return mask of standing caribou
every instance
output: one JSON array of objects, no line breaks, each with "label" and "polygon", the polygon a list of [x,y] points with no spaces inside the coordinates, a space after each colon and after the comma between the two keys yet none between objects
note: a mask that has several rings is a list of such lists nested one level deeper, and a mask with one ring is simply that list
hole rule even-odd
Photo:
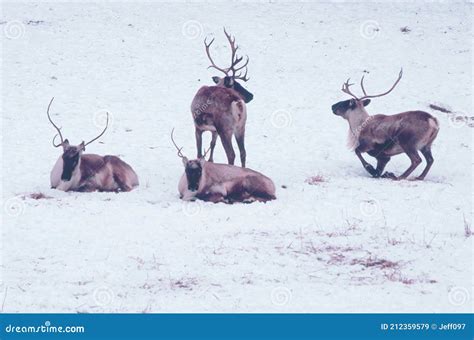
[{"label": "standing caribou", "polygon": [[[99,191],[129,191],[139,185],[138,178],[133,169],[126,163],[116,156],[101,156],[94,154],[83,154],[85,147],[102,136],[105,132],[108,126],[108,114],[105,128],[98,136],[86,143],[84,141],[80,144],[76,146],[70,145],[68,139],[64,139],[60,129],[52,120],[49,112],[54,96],[48,105],[47,114],[49,122],[53,125],[57,132],[53,139],[53,146],[58,147],[62,146],[63,152],[52,169],[50,179],[52,188],[64,191],[80,191],[84,192]],[[55,139],[59,135],[61,142],[55,145]]]},{"label": "standing caribou", "polygon": [[209,162],[213,162],[214,150],[217,138],[219,136],[224,147],[229,164],[234,165],[235,155],[232,143],[232,136],[235,136],[240,153],[241,165],[245,168],[246,156],[246,152],[244,144],[245,132],[245,127],[247,115],[245,104],[249,102],[253,99],[253,95],[244,88],[237,80],[248,81],[247,74],[247,67],[249,60],[248,55],[246,60],[243,64],[239,65],[243,60],[243,57],[238,57],[237,54],[238,47],[235,43],[235,38],[231,37],[224,28],[224,32],[230,45],[231,51],[231,61],[230,66],[226,68],[218,67],[214,62],[210,54],[209,48],[215,40],[213,39],[207,44],[207,37],[204,41],[206,53],[211,63],[209,67],[224,73],[224,77],[220,77],[216,76],[212,78],[216,86],[204,86],[199,89],[194,98],[191,105],[191,110],[195,126],[195,133],[197,149],[197,158],[202,158],[202,135],[204,131],[210,131],[212,134]]},{"label": "standing caribou", "polygon": [[[360,85],[363,93],[363,97],[358,97],[351,92],[349,87],[354,84],[349,83],[350,79],[343,83],[342,91],[354,98],[331,105],[333,113],[346,119],[349,124],[349,143],[367,171],[374,177],[381,177],[399,180],[407,178],[422,161],[417,151],[420,150],[428,163],[417,180],[423,180],[429,171],[434,161],[431,151],[431,146],[439,131],[439,125],[437,119],[425,111],[408,111],[389,116],[381,114],[370,116],[364,108],[370,103],[370,98],[381,97],[391,92],[402,78],[402,69],[397,79],[391,88],[386,92],[376,95],[368,95],[364,87],[364,77],[361,78]],[[383,173],[386,164],[390,161],[391,157],[401,153],[406,153],[410,159],[411,165],[403,174],[397,177],[392,173],[388,172]],[[361,155],[365,152],[377,159],[376,170]]]},{"label": "standing caribou", "polygon": [[174,128],[171,134],[171,139],[178,152],[178,156],[182,159],[185,171],[180,180],[178,188],[180,194],[180,198],[186,201],[198,199],[215,203],[223,202],[226,203],[243,202],[248,203],[256,201],[264,202],[275,199],[275,186],[272,180],[260,173],[250,169],[224,164],[218,164],[206,161],[205,157],[208,151],[202,156],[194,160],[188,160],[182,153],[182,148],[178,147],[173,138]]}]

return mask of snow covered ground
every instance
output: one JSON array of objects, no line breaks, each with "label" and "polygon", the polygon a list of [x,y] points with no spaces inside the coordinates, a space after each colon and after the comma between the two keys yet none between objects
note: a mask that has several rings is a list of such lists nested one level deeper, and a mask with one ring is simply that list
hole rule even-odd
[{"label": "snow covered ground", "polygon": [[[472,182],[472,126],[474,122],[472,99],[472,4],[466,3],[282,3],[266,2],[209,4],[205,3],[2,3],[1,28],[2,39],[2,247],[0,305],[3,312],[470,312],[473,306]],[[232,205],[181,202],[176,191],[183,168],[168,135],[175,126],[175,137],[188,156],[195,156],[194,131],[189,105],[200,85],[212,83],[202,41],[207,34],[216,36],[214,54],[221,62],[229,59],[222,28],[224,24],[236,37],[242,51],[250,56],[248,89],[256,95],[249,105],[246,138],[248,166],[271,177],[277,186],[278,200],[266,204]],[[366,69],[366,85],[373,93],[386,89],[395,79],[401,66],[405,70],[401,83],[389,96],[373,100],[368,113],[395,113],[411,109],[424,109],[437,117],[442,128],[433,146],[435,163],[425,182],[370,179],[354,154],[346,148],[347,123],[331,113],[330,105],[347,98],[339,89],[348,76],[357,81]],[[66,193],[49,189],[49,173],[61,151],[50,146],[54,131],[46,117],[46,107],[52,95],[56,98],[52,108],[53,116],[73,144],[94,137],[102,127],[105,110],[112,114],[112,125],[100,141],[89,146],[87,152],[119,155],[136,169],[142,185],[131,193]],[[386,169],[399,174],[408,167],[408,157],[401,155],[394,158]],[[217,162],[226,162],[221,144],[216,148]],[[431,103],[453,111],[449,114],[428,108]],[[306,181],[316,175],[313,186]]]}]

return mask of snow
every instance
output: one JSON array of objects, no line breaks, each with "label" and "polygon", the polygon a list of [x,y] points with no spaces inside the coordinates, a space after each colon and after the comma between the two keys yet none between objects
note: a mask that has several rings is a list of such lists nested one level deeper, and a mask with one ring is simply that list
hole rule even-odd
[{"label": "snow", "polygon": [[[472,3],[279,3],[274,1],[243,3],[159,3],[155,2],[61,3],[4,3],[2,17],[2,252],[0,304],[6,312],[473,312],[473,238],[464,230],[472,227],[472,40]],[[195,156],[194,130],[189,105],[200,85],[212,83],[202,41],[207,35],[216,37],[213,53],[221,63],[229,58],[222,25],[235,35],[243,53],[250,55],[248,88],[256,97],[248,106],[246,143],[248,166],[272,178],[278,188],[276,202],[230,205],[180,201],[176,188],[184,167],[169,139],[172,127],[176,127],[175,138],[189,158]],[[347,98],[339,89],[348,76],[357,82],[367,69],[365,82],[369,91],[385,90],[395,80],[401,66],[405,73],[398,87],[387,97],[374,99],[367,109],[370,114],[381,113],[391,114],[413,109],[427,110],[439,119],[441,130],[433,145],[434,165],[424,182],[370,179],[355,155],[346,148],[347,122],[332,114],[330,105]],[[49,174],[60,152],[50,145],[55,131],[46,119],[46,106],[54,95],[53,116],[73,145],[94,137],[101,130],[105,111],[111,112],[112,124],[104,136],[86,149],[90,153],[119,155],[136,170],[142,185],[131,193],[66,193],[49,188]],[[386,169],[400,175],[408,166],[407,156],[394,157]],[[431,102],[452,109],[452,115],[428,109]],[[224,151],[218,143],[216,162],[226,162]],[[29,196],[40,193],[48,197],[36,199]],[[413,174],[422,172],[424,162]]]}]

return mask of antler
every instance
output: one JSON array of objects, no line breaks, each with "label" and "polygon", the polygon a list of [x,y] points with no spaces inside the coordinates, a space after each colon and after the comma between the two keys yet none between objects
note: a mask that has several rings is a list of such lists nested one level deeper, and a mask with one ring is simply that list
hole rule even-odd
[{"label": "antler", "polygon": [[[227,76],[229,76],[229,72],[232,72],[232,79],[239,79],[244,81],[248,81],[247,74],[248,71],[247,66],[249,62],[249,58],[248,55],[245,62],[241,65],[237,67],[237,66],[243,59],[243,57],[238,57],[237,54],[238,47],[235,42],[235,38],[228,34],[224,27],[224,32],[230,45],[231,49],[231,65],[227,68],[223,68],[216,65],[212,58],[210,54],[210,47],[215,39],[212,39],[208,44],[206,37],[204,41],[206,52],[211,64],[208,68],[214,68],[222,72]],[[244,70],[245,69],[244,75],[243,73],[238,71]]]},{"label": "antler", "polygon": [[99,135],[88,142],[84,144],[84,147],[88,145],[96,140],[102,136],[105,132],[108,127],[109,119],[109,114],[107,111],[106,121],[106,125],[104,129]]},{"label": "antler", "polygon": [[364,74],[361,78],[361,80],[360,85],[363,92],[364,96],[367,96],[366,90],[365,90],[363,82],[364,80],[365,75]]},{"label": "antler", "polygon": [[375,95],[367,95],[363,83],[364,79],[364,75],[361,79],[361,87],[363,91],[364,95],[365,96],[359,99],[361,100],[369,98],[374,98],[383,96],[388,94],[394,89],[401,79],[403,74],[403,70],[401,67],[398,77],[392,86],[389,90],[381,94]]},{"label": "antler", "polygon": [[341,89],[344,93],[348,94],[354,98],[358,100],[358,97],[350,91],[349,87],[355,84],[351,83],[349,83],[350,79],[349,77],[345,83],[344,82]]},{"label": "antler", "polygon": [[403,74],[403,69],[401,69],[398,76],[397,80],[395,82],[389,90],[383,93],[376,95],[368,95],[365,89],[364,84],[364,77],[366,76],[362,76],[360,83],[361,88],[364,96],[359,98],[355,94],[350,91],[349,87],[355,84],[349,84],[350,78],[344,83],[343,84],[341,89],[344,93],[348,94],[357,100],[364,100],[364,99],[380,97],[386,95],[392,91],[394,89],[401,79]]},{"label": "antler", "polygon": [[210,54],[209,48],[211,46],[215,39],[214,38],[211,40],[209,44],[207,44],[207,36],[204,41],[205,46],[206,50],[206,53],[211,63],[211,65],[207,68],[214,68],[222,72],[227,76],[228,75],[228,71],[229,70],[218,67],[214,62]]},{"label": "antler", "polygon": [[[236,53],[239,47],[235,43],[235,37],[233,37],[229,34],[227,32],[224,26],[224,32],[229,42],[231,49],[232,54],[231,55],[231,65],[228,69],[228,71],[232,71],[232,77],[235,79],[239,79],[244,81],[248,81],[248,78],[246,78],[248,69],[247,68],[248,63],[250,58],[246,55],[247,59],[244,63],[244,64],[236,68],[236,67],[243,59],[243,57],[238,57]],[[245,68],[245,73],[242,77],[242,73],[237,74],[235,73]]]},{"label": "antler", "polygon": [[209,147],[204,153],[202,157],[204,159],[205,159],[208,153],[211,149],[211,147]]},{"label": "antler", "polygon": [[179,148],[174,140],[173,136],[174,130],[174,129],[173,127],[171,134],[171,138],[172,142],[177,150],[178,151],[177,154],[180,158],[185,159],[187,158],[182,154],[182,149],[184,148]]},{"label": "antler", "polygon": [[[57,130],[58,134],[55,135],[53,139],[52,143],[54,147],[58,147],[62,145],[64,142],[64,140],[59,127],[52,121],[49,111],[50,111],[50,108],[54,99],[54,97],[52,97],[47,109],[47,113],[48,119],[55,129]],[[59,144],[55,144],[54,142],[56,138],[59,134],[61,141],[61,143]]]}]

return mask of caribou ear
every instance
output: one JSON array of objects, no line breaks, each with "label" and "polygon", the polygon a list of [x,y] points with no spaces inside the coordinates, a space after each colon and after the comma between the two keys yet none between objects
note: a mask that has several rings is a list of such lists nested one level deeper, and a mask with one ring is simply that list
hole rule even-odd
[{"label": "caribou ear", "polygon": [[183,157],[182,160],[184,166],[186,166],[188,161],[189,160],[185,157]]},{"label": "caribou ear", "polygon": [[65,139],[61,145],[64,151],[66,150],[66,149],[70,144],[68,140],[69,139]]},{"label": "caribou ear", "polygon": [[60,144],[62,147],[64,152],[66,149],[70,144],[68,140],[69,139],[65,139],[62,144]]},{"label": "caribou ear", "polygon": [[211,78],[213,79],[211,80],[213,80],[215,84],[218,84],[220,82],[220,78],[216,76],[215,76]]},{"label": "caribou ear", "polygon": [[85,143],[83,140],[80,145],[79,144],[79,148],[82,150],[80,151],[85,151]]},{"label": "caribou ear", "polygon": [[364,100],[363,101],[363,105],[364,107],[370,104],[371,100],[370,99],[366,99]]},{"label": "caribou ear", "polygon": [[204,165],[204,164],[206,161],[205,157],[203,157],[199,159],[199,162],[201,166],[201,169]]}]

